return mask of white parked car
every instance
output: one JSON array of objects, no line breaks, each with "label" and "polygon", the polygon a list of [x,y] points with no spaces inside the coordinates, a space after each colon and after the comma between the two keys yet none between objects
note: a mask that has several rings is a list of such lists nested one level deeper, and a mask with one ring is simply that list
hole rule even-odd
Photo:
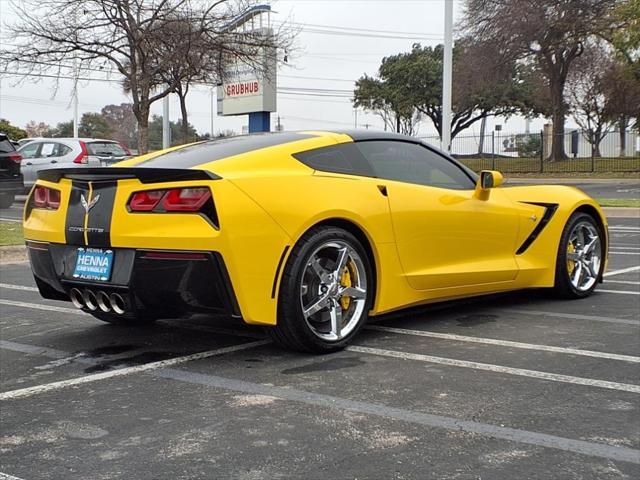
[{"label": "white parked car", "polygon": [[44,169],[87,166],[92,167],[108,166],[132,156],[129,150],[118,142],[112,140],[80,138],[38,138],[21,147],[18,151],[22,156],[21,170],[26,188],[31,188],[37,179],[37,172]]}]

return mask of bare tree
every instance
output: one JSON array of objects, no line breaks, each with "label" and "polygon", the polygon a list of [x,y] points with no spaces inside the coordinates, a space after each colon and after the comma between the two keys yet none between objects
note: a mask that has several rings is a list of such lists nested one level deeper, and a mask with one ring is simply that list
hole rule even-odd
[{"label": "bare tree", "polygon": [[44,122],[38,122],[31,120],[25,125],[25,129],[27,133],[28,137],[34,138],[35,137],[45,137],[50,135],[52,130],[50,126]]},{"label": "bare tree", "polygon": [[[181,114],[181,138],[182,144],[194,140],[188,137],[190,129],[186,99],[191,87],[198,83],[215,85],[222,77],[221,53],[223,49],[217,38],[212,39],[206,36],[201,36],[194,30],[191,19],[178,17],[167,21],[163,29],[163,34],[158,40],[157,48],[162,56],[166,54],[172,56],[175,60],[159,71],[156,80],[159,85],[174,85],[173,91],[179,99]],[[182,39],[180,56],[175,57],[171,55],[175,47],[175,38]],[[255,70],[262,70],[264,66],[255,61]]]},{"label": "bare tree", "polygon": [[550,102],[546,115],[552,117],[553,127],[553,138],[550,159],[557,160],[566,158],[564,147],[564,124],[568,108],[565,98],[565,85],[574,61],[582,54],[584,42],[592,35],[608,28],[613,9],[618,0],[494,0],[467,0],[465,10],[463,25],[464,29],[475,38],[482,41],[490,41],[502,46],[505,52],[517,59],[526,59],[534,62],[544,76]]},{"label": "bare tree", "polygon": [[607,73],[605,77],[605,87],[607,98],[607,115],[616,122],[616,127],[619,132],[620,152],[620,156],[626,156],[627,138],[627,132],[629,128],[633,128],[640,129],[640,82],[633,69],[629,69],[628,65],[618,60],[614,62],[611,68]]},{"label": "bare tree", "polygon": [[572,116],[583,132],[592,149],[592,156],[600,157],[600,144],[602,140],[609,132],[613,125],[613,120],[608,113],[607,82],[607,77],[614,64],[611,53],[605,50],[601,45],[590,44],[585,47],[584,53],[575,61],[572,69],[567,78],[568,103]]},{"label": "bare tree", "polygon": [[[278,48],[278,35],[251,35],[228,28],[229,24],[255,4],[255,0],[219,0],[208,2],[193,0],[24,0],[13,5],[19,19],[7,28],[7,34],[11,39],[8,47],[0,51],[0,70],[20,71],[26,75],[50,73],[60,76],[71,64],[77,67],[76,76],[79,72],[90,73],[96,69],[107,71],[114,69],[121,78],[132,99],[132,109],[138,123],[138,147],[142,154],[148,149],[148,118],[151,104],[176,90],[180,80],[176,78],[162,85],[156,80],[167,70],[184,60],[184,52],[196,41],[223,54],[231,54],[253,66],[256,49],[267,47]],[[189,19],[187,31],[169,27],[173,22],[184,21],[178,19]],[[170,42],[164,40],[168,29],[172,33]]]}]

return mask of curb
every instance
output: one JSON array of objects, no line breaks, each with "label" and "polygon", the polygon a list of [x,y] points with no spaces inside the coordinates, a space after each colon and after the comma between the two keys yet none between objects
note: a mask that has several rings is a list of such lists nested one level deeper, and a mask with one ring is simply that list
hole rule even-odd
[{"label": "curb", "polygon": [[26,246],[22,245],[13,245],[9,246],[4,246],[0,247],[0,264],[7,264],[22,263],[27,262],[27,253]]},{"label": "curb", "polygon": [[603,211],[608,218],[640,218],[640,208],[632,207],[602,207]]}]

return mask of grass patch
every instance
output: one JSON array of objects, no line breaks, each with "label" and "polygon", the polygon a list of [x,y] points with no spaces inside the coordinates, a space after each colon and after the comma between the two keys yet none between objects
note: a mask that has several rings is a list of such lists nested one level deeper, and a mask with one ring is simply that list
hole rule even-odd
[{"label": "grass patch", "polygon": [[22,245],[24,241],[23,231],[21,222],[0,221],[0,246],[18,245]]},{"label": "grass patch", "polygon": [[596,199],[599,204],[603,207],[631,207],[640,208],[640,199],[634,198],[629,199]]},{"label": "grass patch", "polygon": [[486,170],[496,170],[506,173],[517,173],[526,174],[531,173],[548,175],[561,174],[586,176],[605,173],[608,177],[611,172],[630,174],[636,177],[640,175],[640,157],[597,158],[592,160],[591,158],[579,158],[553,162],[545,161],[541,163],[540,158],[526,158],[516,157],[506,158],[502,157],[498,158],[485,157],[481,158],[460,159],[460,161],[475,171]]}]

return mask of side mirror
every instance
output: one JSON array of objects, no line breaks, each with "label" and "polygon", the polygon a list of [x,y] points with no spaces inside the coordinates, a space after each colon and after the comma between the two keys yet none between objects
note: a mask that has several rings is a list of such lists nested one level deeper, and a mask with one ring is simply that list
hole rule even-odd
[{"label": "side mirror", "polygon": [[504,178],[502,174],[497,171],[484,170],[480,172],[480,176],[477,183],[476,188],[475,196],[480,199],[485,200],[488,198],[490,189],[499,187],[503,182]]},{"label": "side mirror", "polygon": [[483,170],[480,174],[479,183],[479,187],[483,190],[487,190],[498,187],[502,185],[504,177],[501,173],[497,171]]}]

